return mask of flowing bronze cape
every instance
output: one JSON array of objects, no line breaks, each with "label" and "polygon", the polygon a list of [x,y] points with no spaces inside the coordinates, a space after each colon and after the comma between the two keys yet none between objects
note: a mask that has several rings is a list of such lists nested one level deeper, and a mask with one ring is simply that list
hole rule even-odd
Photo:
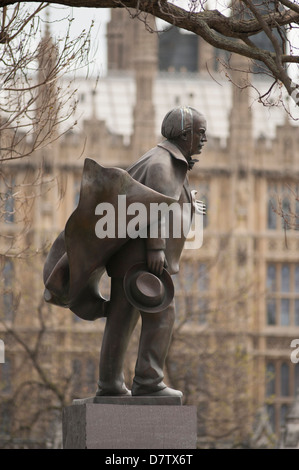
[{"label": "flowing bronze cape", "polygon": [[[149,220],[151,203],[163,203],[172,204],[176,200],[153,190],[133,179],[126,170],[118,168],[108,168],[100,165],[92,159],[87,158],[84,163],[78,206],[70,216],[64,229],[55,240],[49,252],[44,266],[43,277],[45,288],[44,297],[47,302],[69,309],[82,319],[93,321],[106,315],[106,306],[107,300],[102,297],[99,288],[99,283],[109,259],[114,254],[128,241],[128,237],[117,237],[119,216],[118,211],[118,195],[126,195],[126,207],[135,202],[142,203],[146,209],[147,216],[144,222],[144,228],[154,221]],[[100,217],[94,212],[99,203],[111,203],[115,210],[115,227],[116,237],[99,238],[96,234],[96,225]],[[127,224],[136,216],[121,213],[121,220]]]}]

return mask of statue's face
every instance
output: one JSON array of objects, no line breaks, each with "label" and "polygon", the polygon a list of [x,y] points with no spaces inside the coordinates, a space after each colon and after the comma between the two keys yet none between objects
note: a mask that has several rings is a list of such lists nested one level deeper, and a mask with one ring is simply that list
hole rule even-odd
[{"label": "statue's face", "polygon": [[198,154],[200,154],[202,148],[204,144],[207,140],[206,134],[207,124],[205,118],[201,115],[195,117],[194,121],[193,132],[190,133],[190,138],[191,140],[190,145],[191,151],[191,155]]}]

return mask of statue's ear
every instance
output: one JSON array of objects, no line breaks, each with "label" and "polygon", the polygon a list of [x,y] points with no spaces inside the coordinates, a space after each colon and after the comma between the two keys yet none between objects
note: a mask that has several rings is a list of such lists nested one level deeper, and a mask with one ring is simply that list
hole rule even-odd
[{"label": "statue's ear", "polygon": [[186,142],[187,138],[187,131],[184,131],[181,135],[182,140],[185,140]]}]

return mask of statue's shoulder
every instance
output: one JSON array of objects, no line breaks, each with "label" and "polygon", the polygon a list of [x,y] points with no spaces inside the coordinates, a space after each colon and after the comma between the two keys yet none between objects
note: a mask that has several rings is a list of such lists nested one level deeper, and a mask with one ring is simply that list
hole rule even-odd
[{"label": "statue's shoulder", "polygon": [[171,159],[171,154],[164,148],[159,145],[152,148],[141,157],[127,169],[129,173],[137,168],[147,168],[158,165],[167,164]]},{"label": "statue's shoulder", "polygon": [[173,156],[174,161],[178,161],[183,162],[187,167],[187,163],[185,158],[177,146],[173,143],[167,140],[164,141],[157,145],[162,151],[167,152],[172,158]]}]

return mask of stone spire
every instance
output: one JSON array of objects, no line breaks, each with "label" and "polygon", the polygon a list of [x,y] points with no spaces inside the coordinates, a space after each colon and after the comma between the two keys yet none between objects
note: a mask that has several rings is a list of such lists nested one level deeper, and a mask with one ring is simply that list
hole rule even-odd
[{"label": "stone spire", "polygon": [[[251,85],[250,72],[250,62],[247,58],[237,54],[232,54],[229,63],[229,73],[232,84],[232,106],[229,121],[230,125],[229,140],[228,145],[231,158],[231,163],[233,167],[237,167],[242,170],[248,170],[253,154],[252,112],[251,114],[249,90]],[[231,5],[235,16],[243,17],[244,13],[244,7],[239,0],[232,0]]]},{"label": "stone spire", "polygon": [[108,71],[116,71],[125,70],[132,71],[133,67],[133,61],[136,45],[134,42],[134,24],[139,22],[137,18],[134,23],[126,9],[113,8],[111,11],[111,19],[107,26],[107,39]]},{"label": "stone spire", "polygon": [[56,131],[55,126],[57,120],[58,114],[57,92],[55,79],[55,67],[58,60],[58,49],[51,36],[49,24],[49,14],[47,11],[46,25],[43,37],[38,47],[38,76],[37,78],[39,85],[37,89],[38,94],[36,112],[36,139],[44,145]]},{"label": "stone spire", "polygon": [[202,38],[198,36],[198,71],[203,74],[208,74],[209,71],[213,71],[215,67],[215,51],[214,47],[207,42]]},{"label": "stone spire", "polygon": [[108,56],[108,68],[109,72],[118,71],[126,71],[134,73],[136,90],[136,94],[133,119],[134,123],[131,142],[132,152],[132,159],[135,160],[156,143],[155,122],[155,110],[153,102],[153,89],[156,76],[158,60],[158,35],[154,32],[156,28],[154,17],[150,15],[134,18],[134,10],[130,10],[132,14],[131,16],[127,10],[112,9],[111,16],[111,20],[107,28]]},{"label": "stone spire", "polygon": [[233,167],[237,167],[242,170],[247,170],[250,166],[253,156],[253,143],[252,120],[252,114],[250,106],[250,97],[249,93],[251,84],[249,70],[250,64],[247,58],[233,54],[230,61],[230,74],[232,85],[232,105],[229,120],[229,126],[230,128],[228,146],[231,158],[231,163]]},{"label": "stone spire", "polygon": [[[213,71],[215,67],[215,48],[207,42],[202,38],[198,36],[198,71],[202,74],[208,74],[208,71]],[[209,9],[209,2],[206,3],[206,8]]]},{"label": "stone spire", "polygon": [[[133,63],[134,67],[136,88],[136,99],[134,111],[134,126],[132,140],[133,159],[135,159],[141,155],[156,144],[155,121],[155,111],[153,95],[153,91],[157,69],[157,57],[158,41],[157,34],[149,32],[142,21],[136,19],[134,22],[134,42],[135,46],[134,59]],[[155,29],[155,18],[147,15],[146,22],[149,28]]]}]

